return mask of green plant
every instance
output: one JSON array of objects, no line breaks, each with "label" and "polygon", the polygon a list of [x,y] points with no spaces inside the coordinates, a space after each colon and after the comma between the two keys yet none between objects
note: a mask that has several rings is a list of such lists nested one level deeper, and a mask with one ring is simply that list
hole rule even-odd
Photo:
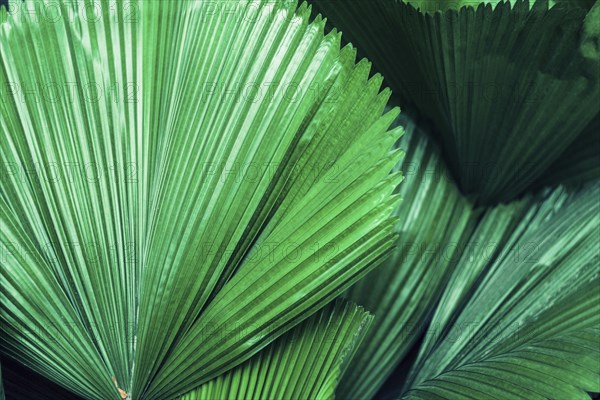
[{"label": "green plant", "polygon": [[[125,392],[133,398],[169,398],[197,387],[241,363],[329,302],[376,265],[394,243],[390,214],[400,199],[391,195],[402,176],[389,173],[402,153],[390,150],[402,130],[387,131],[398,110],[382,115],[390,90],[380,92],[381,77],[369,78],[370,65],[363,61],[356,65],[352,47],[339,48],[340,34],[323,35],[324,21],[308,22],[309,8],[265,2],[259,7],[237,2],[223,3],[236,11],[207,18],[201,3],[183,2],[164,10],[159,1],[129,3],[136,14],[118,8],[116,15],[107,1],[97,19],[78,17],[70,23],[20,15],[7,20],[0,37],[4,87],[11,90],[9,101],[2,102],[2,160],[5,172],[0,203],[3,219],[2,242],[7,250],[3,264],[3,352],[86,398],[117,398]],[[49,86],[62,88],[72,81],[79,82],[72,98],[42,91]],[[249,86],[249,92],[226,94],[212,91],[220,84]],[[268,97],[254,98],[265,85],[272,85]],[[302,92],[292,99],[289,87]]]},{"label": "green plant", "polygon": [[[330,18],[331,24],[337,28],[381,71],[404,107],[411,107],[434,124],[433,134],[442,145],[445,158],[462,191],[484,206],[516,199],[542,179],[551,164],[564,160],[576,165],[580,160],[566,151],[579,142],[586,142],[586,127],[600,111],[600,81],[597,72],[600,66],[598,15],[600,4],[587,13],[591,5],[560,1],[551,8],[548,0],[478,1],[406,1],[394,0],[354,1],[345,7],[335,0],[312,0],[318,9]],[[577,175],[581,179],[599,179],[598,170],[592,168],[591,173]],[[561,179],[556,175],[549,179]]]},{"label": "green plant", "polygon": [[[391,95],[366,59],[356,63],[356,51],[335,29],[327,34],[322,17],[311,18],[311,7],[296,2],[239,0],[164,2],[157,0],[61,2],[28,0],[0,13],[0,124],[1,310],[2,354],[63,387],[26,388],[9,363],[6,395],[45,399],[70,396],[91,399],[291,399],[372,398],[413,347],[419,350],[391,395],[417,399],[586,398],[585,391],[600,391],[600,355],[597,343],[600,309],[597,235],[600,228],[598,169],[590,148],[596,106],[583,103],[576,118],[568,113],[571,102],[565,98],[537,147],[548,158],[534,168],[534,183],[498,181],[478,195],[465,197],[445,166],[456,161],[427,136],[421,120],[398,119],[398,108],[385,111]],[[558,7],[541,9],[542,19],[519,0],[514,5],[479,6],[477,13],[506,12],[517,18],[523,36],[539,21],[541,33],[569,27],[561,40],[578,48],[560,50],[556,68],[564,66],[564,54],[578,54],[561,82],[562,72],[531,69],[533,78],[591,99],[598,94],[582,71],[594,63],[595,28],[578,8],[564,22]],[[357,27],[348,33],[362,39],[392,84],[403,79],[388,69],[377,41]],[[564,181],[589,182],[584,188],[546,188],[506,204],[486,207],[530,189]],[[471,130],[471,155],[486,151],[483,135]],[[383,0],[365,12],[364,21],[391,21],[392,11],[373,19]],[[536,152],[522,144],[506,164]],[[526,69],[531,65],[513,54],[502,60]],[[421,110],[437,123],[438,103]],[[411,5],[389,1],[387,6],[418,13]],[[422,21],[440,19],[440,12],[417,14]],[[461,19],[471,8],[443,11]],[[563,154],[566,147],[582,161],[575,163]],[[566,133],[554,149],[555,128]],[[547,115],[546,104],[538,104],[537,114]],[[412,36],[417,46],[434,43]]]}]

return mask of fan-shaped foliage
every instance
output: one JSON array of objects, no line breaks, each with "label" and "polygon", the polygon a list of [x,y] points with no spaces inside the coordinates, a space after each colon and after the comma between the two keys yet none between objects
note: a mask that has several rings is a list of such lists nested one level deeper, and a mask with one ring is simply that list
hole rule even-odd
[{"label": "fan-shaped foliage", "polygon": [[[585,391],[600,391],[600,348],[596,346],[600,324],[600,304],[597,235],[600,225],[600,211],[597,200],[600,193],[600,186],[596,184],[577,194],[567,194],[561,188],[550,194],[544,202],[531,208],[524,216],[512,234],[486,262],[470,269],[468,256],[461,260],[433,319],[435,335],[420,348],[420,356],[413,369],[404,397],[412,399],[448,398],[496,399],[547,398],[589,399]],[[477,279],[466,279],[465,273],[471,273]],[[460,296],[467,292],[473,293],[461,301]],[[487,233],[483,229],[480,240],[485,241]],[[499,212],[511,215],[510,207]],[[489,218],[499,219],[493,212]]]},{"label": "fan-shaped foliage", "polygon": [[258,354],[246,362],[209,382],[181,398],[181,400],[225,399],[333,399],[336,386],[349,358],[353,354],[356,345],[360,343],[372,322],[372,316],[350,303],[337,301],[317,313],[278,339]]},{"label": "fan-shaped foliage", "polygon": [[401,179],[399,174],[388,175],[402,153],[389,151],[401,131],[387,131],[398,111],[382,115],[390,91],[380,92],[381,76],[369,79],[370,65],[365,60],[355,65],[355,51],[350,47],[341,48],[339,33],[323,34],[324,20],[309,22],[310,8],[293,3],[236,1],[209,3],[140,1],[124,3],[89,2],[83,15],[77,3],[60,2],[58,21],[46,14],[56,2],[25,2],[35,13],[12,13],[0,27],[1,82],[3,90],[0,146],[3,174],[0,190],[2,261],[2,352],[86,398],[169,399],[204,383],[243,362],[331,300],[376,265],[394,243],[392,211],[399,200],[391,194]]},{"label": "fan-shaped foliage", "polygon": [[600,83],[597,71],[600,66],[597,45],[600,32],[594,22],[598,20],[593,8],[586,22],[586,9],[559,2],[549,9],[549,0],[476,2],[449,1],[445,2],[378,0],[368,2],[357,0],[343,6],[337,0],[312,0],[318,7],[345,36],[370,58],[378,71],[382,72],[404,105],[413,105],[424,116],[432,120],[447,161],[464,193],[476,196],[479,204],[493,204],[514,199],[526,190],[575,142],[600,109]]}]

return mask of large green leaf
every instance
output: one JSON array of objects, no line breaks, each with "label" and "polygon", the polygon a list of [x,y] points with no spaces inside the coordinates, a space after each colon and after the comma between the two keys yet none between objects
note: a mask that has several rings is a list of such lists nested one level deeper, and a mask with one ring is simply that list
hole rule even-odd
[{"label": "large green leaf", "polygon": [[524,1],[473,2],[451,1],[439,3],[425,0],[424,4],[437,8],[446,4],[440,12],[419,11],[419,2],[384,0],[343,2],[332,0],[312,0],[336,28],[341,29],[346,37],[373,61],[376,69],[382,72],[404,105],[410,105],[432,121],[448,162],[464,193],[477,196],[479,204],[489,204],[512,200],[531,187],[535,181],[581,134],[600,109],[599,58],[596,44],[600,35],[592,17],[585,23],[586,9],[571,7],[562,2],[549,9],[548,0]]},{"label": "large green leaf", "polygon": [[239,366],[208,382],[190,393],[183,396],[180,400],[247,399],[333,399],[336,386],[349,358],[366,333],[373,318],[361,308],[351,303],[338,300],[317,313],[278,339],[258,354]]},{"label": "large green leaf", "polygon": [[[10,15],[0,29],[1,76],[3,92],[0,145],[3,177],[0,186],[2,262],[2,351],[83,397],[96,398],[168,399],[190,390],[240,364],[329,302],[380,262],[395,241],[393,212],[399,197],[391,195],[401,178],[399,173],[389,174],[402,152],[389,150],[402,131],[387,131],[398,110],[382,115],[390,92],[380,92],[381,76],[369,78],[370,64],[364,60],[355,65],[355,50],[349,46],[341,49],[339,33],[323,34],[324,20],[309,22],[310,8],[272,1],[174,2],[165,7],[161,1],[134,1],[125,3],[87,2],[84,13],[73,2],[60,3],[60,19],[26,13]],[[40,13],[58,4],[48,0]],[[28,0],[27,9],[41,9]]]},{"label": "large green leaf", "polygon": [[[451,318],[444,318],[450,308],[446,301],[456,296],[444,296],[436,313],[441,324],[435,327],[436,337],[422,348],[420,360],[414,366],[405,395],[408,399],[444,399],[549,399],[589,399],[585,391],[600,391],[600,373],[598,337],[600,330],[600,303],[597,235],[600,228],[600,212],[598,202],[600,184],[595,184],[576,194],[567,194],[561,189],[549,194],[544,203],[532,206],[510,237],[479,271],[478,284],[473,286],[473,280],[453,280],[447,293],[459,293],[472,290],[472,295],[459,307]],[[463,258],[455,271],[464,275],[468,260]],[[484,232],[481,241],[487,240]]]},{"label": "large green leaf", "polygon": [[555,214],[557,208],[563,206],[570,193],[562,188],[548,194],[542,193],[537,196],[531,196],[519,201],[501,205],[487,210],[479,222],[458,262],[458,265],[445,287],[443,294],[432,318],[428,331],[420,348],[420,361],[428,354],[435,345],[438,336],[447,331],[454,317],[468,302],[481,281],[490,268],[500,258],[505,257],[508,250],[515,249],[515,260],[529,257],[536,246],[526,235],[532,231],[534,226],[539,230],[542,223]]},{"label": "large green leaf", "polygon": [[405,121],[406,133],[399,145],[408,150],[401,167],[407,176],[398,191],[403,200],[395,212],[399,219],[395,229],[400,233],[394,252],[383,264],[351,288],[345,295],[375,314],[374,324],[343,378],[337,393],[340,399],[366,399],[372,397],[419,337],[420,332],[426,327],[426,321],[455,265],[476,222],[476,213],[469,202],[460,194],[441,159],[436,146],[412,121]]},{"label": "large green leaf", "polygon": [[[439,302],[431,319],[425,336],[419,350],[422,356],[428,352],[440,333],[447,327],[454,314],[460,310],[470,298],[476,288],[485,269],[493,260],[497,259],[508,244],[520,238],[519,234],[527,225],[522,223],[524,219],[530,221],[531,217],[537,212],[537,204],[531,198],[506,205],[501,205],[485,211],[458,258],[457,265],[445,285]],[[548,202],[550,207],[555,204]]]}]

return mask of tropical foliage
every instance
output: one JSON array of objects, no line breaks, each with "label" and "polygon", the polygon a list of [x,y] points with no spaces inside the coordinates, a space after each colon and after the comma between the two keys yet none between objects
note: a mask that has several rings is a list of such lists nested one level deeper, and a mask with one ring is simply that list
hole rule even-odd
[{"label": "tropical foliage", "polygon": [[[500,0],[479,3],[386,0],[352,1],[342,6],[335,0],[288,1],[238,0],[165,2],[161,0],[93,1],[24,0],[0,9],[0,269],[1,399],[285,399],[585,399],[600,389],[600,203],[600,154],[598,150],[600,4],[588,1]],[[491,82],[505,89],[490,99],[482,87]]]},{"label": "tropical foliage", "polygon": [[[351,6],[342,7],[339,0],[313,0],[319,10],[331,18],[331,22],[372,61],[384,75],[403,106],[414,108],[435,125],[432,132],[441,142],[449,166],[464,192],[474,197],[479,204],[494,204],[515,199],[542,177],[552,163],[564,158],[574,163],[585,162],[571,155],[571,147],[587,141],[586,127],[600,111],[600,53],[598,49],[600,5],[588,13],[589,3],[576,8],[572,2],[559,1],[551,8],[547,0],[526,0],[474,2],[470,1],[399,1],[395,0],[353,1]],[[580,180],[599,179],[598,170],[578,174]]]}]

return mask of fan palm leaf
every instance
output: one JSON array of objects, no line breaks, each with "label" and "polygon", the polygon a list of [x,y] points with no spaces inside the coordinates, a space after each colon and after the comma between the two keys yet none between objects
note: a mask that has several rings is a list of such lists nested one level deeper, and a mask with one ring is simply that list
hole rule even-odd
[{"label": "fan palm leaf", "polygon": [[586,9],[568,6],[563,1],[550,8],[547,0],[527,1],[449,2],[379,0],[368,2],[357,0],[347,7],[330,0],[312,0],[321,12],[373,61],[377,70],[383,73],[403,105],[411,105],[432,121],[435,127],[433,131],[441,143],[447,161],[463,192],[477,198],[477,203],[488,205],[512,200],[525,192],[568,147],[575,142],[600,109],[600,87],[597,74],[600,58],[594,48],[599,36],[594,8],[586,19]]},{"label": "fan palm leaf", "polygon": [[333,399],[336,386],[349,358],[368,330],[373,317],[361,308],[347,302],[335,301],[275,341],[251,359],[184,396],[180,400],[225,399]]},{"label": "fan palm leaf", "polygon": [[71,2],[60,2],[58,22],[41,14],[57,2],[25,2],[39,14],[2,15],[8,21],[0,26],[1,75],[3,91],[0,150],[4,170],[0,190],[2,261],[2,352],[86,398],[172,398],[197,387],[243,362],[336,297],[385,258],[394,241],[392,212],[399,200],[391,194],[402,176],[389,173],[402,154],[390,149],[402,131],[387,131],[398,110],[382,115],[390,90],[381,91],[381,76],[369,78],[370,64],[364,60],[356,64],[354,48],[341,48],[337,31],[324,36],[322,18],[309,22],[310,8],[293,3],[221,1],[214,10],[205,2],[177,2],[164,9],[160,1],[134,1],[114,7],[108,2],[87,2],[85,15]]},{"label": "fan palm leaf", "polygon": [[[586,391],[598,391],[600,387],[600,349],[597,344],[600,321],[600,294],[597,290],[600,278],[598,266],[597,234],[600,224],[597,199],[600,192],[600,186],[595,184],[578,193],[569,195],[560,188],[549,194],[545,201],[529,210],[513,234],[479,271],[478,285],[473,285],[473,280],[453,279],[436,312],[435,338],[425,343],[409,378],[404,397],[413,399],[448,398],[507,399],[530,398],[588,398]],[[470,289],[472,294],[459,308],[445,302]],[[462,259],[455,271],[459,275],[465,275],[467,259]],[[452,309],[456,312],[448,319]]]}]

